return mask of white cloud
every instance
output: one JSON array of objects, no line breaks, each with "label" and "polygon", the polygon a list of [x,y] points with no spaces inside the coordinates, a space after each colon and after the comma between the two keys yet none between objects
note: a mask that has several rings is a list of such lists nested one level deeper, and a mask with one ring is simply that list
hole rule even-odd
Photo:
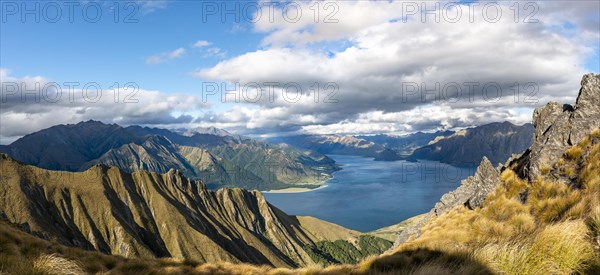
[{"label": "white cloud", "polygon": [[145,64],[153,65],[160,64],[173,59],[181,58],[186,53],[186,49],[184,48],[178,48],[174,50],[173,51],[165,52],[147,57],[145,61],[147,63]]},{"label": "white cloud", "polygon": [[[560,6],[545,10],[540,9],[536,16],[540,23],[522,23],[527,13],[521,14],[517,24],[508,4],[502,4],[504,16],[495,24],[483,17],[483,3],[473,9],[474,19],[472,23],[466,13],[471,7],[462,4],[463,19],[454,23],[442,20],[438,24],[431,15],[422,23],[419,13],[402,22],[402,2],[339,1],[338,23],[328,24],[323,23],[315,24],[312,16],[303,17],[299,22],[290,23],[280,19],[272,23],[261,19],[255,25],[255,30],[267,33],[263,41],[264,48],[227,59],[212,67],[200,70],[196,73],[199,78],[240,84],[274,82],[300,84],[304,93],[309,93],[315,83],[336,83],[339,88],[336,104],[315,103],[310,96],[293,103],[286,101],[276,89],[275,100],[261,100],[253,103],[258,109],[236,118],[249,128],[314,132],[375,131],[407,131],[428,128],[451,128],[506,120],[522,123],[530,120],[530,111],[550,100],[570,103],[574,101],[581,77],[586,72],[582,65],[594,51],[595,36],[590,31],[587,20],[559,17]],[[422,97],[434,88],[439,99],[445,86],[454,83],[459,84],[463,96],[473,92],[473,98],[466,97],[455,102]],[[568,8],[570,15],[598,15],[598,9]],[[565,24],[567,19],[574,26],[566,33],[555,26]],[[483,89],[497,86],[502,88],[502,97],[495,100],[494,89]],[[415,84],[419,90],[412,94],[405,86]],[[304,12],[315,2],[301,2]],[[478,87],[471,91],[464,83],[477,83]],[[516,98],[514,83],[521,84]],[[385,122],[375,121],[383,117],[394,120]],[[338,42],[332,47],[328,46],[330,42]]]},{"label": "white cloud", "polygon": [[200,40],[196,41],[193,45],[193,47],[198,48],[206,47],[207,46],[211,45],[212,44],[208,41],[204,40]]}]

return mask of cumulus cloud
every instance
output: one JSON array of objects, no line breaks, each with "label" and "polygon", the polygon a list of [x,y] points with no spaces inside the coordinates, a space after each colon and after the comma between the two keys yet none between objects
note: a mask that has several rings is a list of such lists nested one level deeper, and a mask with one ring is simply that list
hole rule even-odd
[{"label": "cumulus cloud", "polygon": [[186,53],[186,49],[184,48],[177,48],[177,49],[167,52],[165,52],[147,57],[145,61],[147,63],[145,64],[153,65],[160,64],[173,59],[181,58]]},{"label": "cumulus cloud", "polygon": [[[239,85],[237,92],[240,99],[247,90],[272,91],[274,96],[248,102],[258,108],[248,108],[241,117],[223,112],[251,130],[261,126],[271,130],[293,130],[312,133],[395,132],[461,127],[506,120],[521,123],[529,121],[532,110],[548,101],[574,102],[581,77],[586,71],[582,64],[596,51],[597,32],[591,26],[598,14],[597,3],[581,7],[563,2],[556,4],[536,3],[536,13],[530,17],[525,6],[520,6],[521,15],[511,14],[510,3],[499,6],[504,15],[496,19],[485,3],[448,6],[440,2],[439,21],[431,15],[401,13],[408,5],[402,2],[343,1],[334,3],[339,6],[335,18],[339,23],[315,23],[311,13],[292,23],[276,16],[274,21],[258,20],[254,30],[266,33],[261,49],[236,56],[195,72],[199,78]],[[326,103],[313,98],[315,83],[323,88],[335,83],[335,102]],[[304,96],[297,101],[284,96],[292,83],[295,91],[299,86]],[[444,14],[462,9],[462,19],[452,23]],[[299,2],[303,11],[310,11],[315,2]],[[436,3],[423,2],[430,10]],[[563,6],[570,16],[560,15]],[[262,84],[262,89],[256,89],[254,83]],[[379,121],[383,116],[394,121]],[[334,47],[328,47],[332,41],[337,42]]]}]

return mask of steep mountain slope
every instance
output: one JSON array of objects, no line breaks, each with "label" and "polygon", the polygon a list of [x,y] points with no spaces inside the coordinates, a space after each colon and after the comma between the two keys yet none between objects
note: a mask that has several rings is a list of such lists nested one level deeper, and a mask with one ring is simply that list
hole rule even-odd
[{"label": "steep mountain slope", "polygon": [[[84,172],[77,173],[45,170],[17,162],[4,154],[0,154],[1,177],[0,184],[0,217],[36,235],[67,245],[128,257],[171,257],[206,262],[224,261],[263,264],[286,267],[308,265],[314,262],[307,251],[318,250],[315,240],[324,241],[338,241],[337,236],[326,232],[322,234],[314,228],[327,228],[333,225],[313,218],[305,228],[301,219],[289,216],[266,202],[260,192],[235,189],[208,190],[203,183],[187,180],[179,171],[171,170],[164,174],[141,171],[131,174],[125,173],[115,167],[95,166]],[[361,238],[360,233],[336,226],[344,237]],[[368,249],[383,250],[378,246]]]},{"label": "steep mountain slope", "polygon": [[475,166],[485,156],[494,164],[502,163],[513,154],[520,153],[526,150],[531,144],[531,140],[534,130],[532,124],[525,124],[521,126],[514,125],[508,122],[501,123],[493,123],[459,131],[449,136],[434,139],[428,145],[415,150],[408,159],[413,160],[421,159],[434,160],[460,166]]},{"label": "steep mountain slope", "polygon": [[95,121],[88,121],[72,125],[57,125],[44,130],[27,135],[7,146],[3,146],[0,150],[10,155],[14,158],[32,165],[48,169],[68,171],[78,171],[83,164],[97,158],[109,150],[130,143],[139,143],[143,140],[138,136],[115,124],[108,125]]},{"label": "steep mountain slope", "polygon": [[128,172],[133,172],[142,169],[163,173],[173,168],[181,171],[185,176],[195,179],[201,179],[212,187],[242,187],[250,189],[269,190],[291,187],[317,187],[333,172],[339,169],[335,162],[323,155],[296,150],[287,146],[272,145],[246,138],[227,134],[223,131],[208,129],[209,133],[218,133],[219,135],[201,133],[196,130],[189,131],[184,135],[166,129],[146,128],[135,126],[124,128],[117,125],[106,125],[99,122],[89,121],[71,125],[58,125],[24,137],[7,146],[0,147],[0,152],[5,152],[20,161],[47,169],[70,171],[81,171],[98,164],[117,166]]}]

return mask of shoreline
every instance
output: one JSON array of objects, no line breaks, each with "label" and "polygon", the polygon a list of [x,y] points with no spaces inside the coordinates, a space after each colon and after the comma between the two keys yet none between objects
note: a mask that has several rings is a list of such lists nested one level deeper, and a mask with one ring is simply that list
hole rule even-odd
[{"label": "shoreline", "polygon": [[293,187],[282,189],[275,190],[261,191],[261,193],[277,193],[281,194],[286,193],[302,193],[314,191],[322,189],[327,187],[330,185],[322,185],[320,186],[312,189],[304,187]]}]

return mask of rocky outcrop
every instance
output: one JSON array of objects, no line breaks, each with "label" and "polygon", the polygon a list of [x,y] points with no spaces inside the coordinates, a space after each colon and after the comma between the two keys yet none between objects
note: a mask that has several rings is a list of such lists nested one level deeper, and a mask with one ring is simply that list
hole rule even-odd
[{"label": "rocky outcrop", "polygon": [[499,172],[494,168],[489,160],[485,156],[478,167],[476,172],[473,176],[469,177],[461,182],[461,186],[457,188],[457,189],[442,196],[440,202],[436,203],[434,210],[437,216],[442,214],[459,205],[464,205],[471,209],[474,209],[482,206],[487,195],[491,193],[499,183]]},{"label": "rocky outcrop", "polygon": [[562,105],[555,102],[548,103],[545,107],[536,109],[533,116],[533,120],[535,128],[535,132],[529,152],[522,157],[527,159],[516,159],[512,162],[520,162],[523,169],[520,169],[521,175],[532,180],[541,175],[541,169],[548,168],[554,166],[565,149],[578,143],[594,129],[600,127],[600,74],[586,74],[581,81],[581,88],[576,102],[574,106],[566,104]]},{"label": "rocky outcrop", "polygon": [[486,198],[499,184],[499,171],[494,168],[490,161],[484,157],[477,169],[474,175],[462,181],[460,186],[455,190],[443,195],[440,200],[430,212],[426,214],[424,218],[417,223],[407,228],[400,233],[394,245],[394,247],[408,240],[411,236],[418,237],[420,233],[420,228],[425,224],[434,218],[440,216],[445,213],[458,206],[465,206],[471,209],[481,207]]}]

